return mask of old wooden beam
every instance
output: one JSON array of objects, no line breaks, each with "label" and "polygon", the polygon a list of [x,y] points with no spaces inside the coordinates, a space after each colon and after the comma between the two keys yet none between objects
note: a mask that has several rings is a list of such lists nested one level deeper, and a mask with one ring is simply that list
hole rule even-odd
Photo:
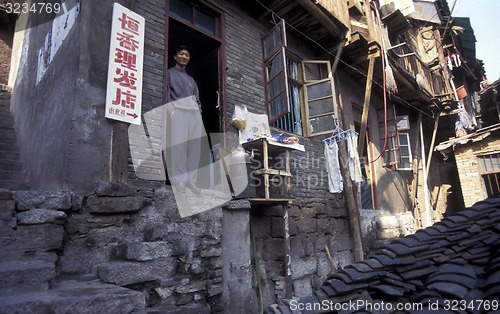
[{"label": "old wooden beam", "polygon": [[[372,51],[368,54],[369,63],[367,77],[365,91],[364,102],[362,114],[362,118],[358,142],[359,153],[362,154],[364,150],[365,146],[366,129],[367,127],[369,111],[371,99],[372,90],[373,74],[376,54]],[[370,50],[374,50],[373,45]]]},{"label": "old wooden beam", "polygon": [[436,115],[433,132],[432,137],[432,138],[428,155],[427,162],[426,172],[427,176],[429,175],[430,167],[433,153],[434,149],[436,136],[440,118],[440,116],[441,115],[437,114]]}]

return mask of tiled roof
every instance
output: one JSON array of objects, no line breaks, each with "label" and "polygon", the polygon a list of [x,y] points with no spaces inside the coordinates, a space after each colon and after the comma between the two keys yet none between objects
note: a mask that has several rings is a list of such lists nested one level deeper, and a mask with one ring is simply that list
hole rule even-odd
[{"label": "tiled roof", "polygon": [[496,195],[474,205],[446,218],[430,227],[418,231],[414,234],[396,240],[379,250],[366,260],[347,266],[342,270],[329,276],[315,293],[308,297],[291,299],[271,306],[267,309],[268,313],[420,313],[428,312],[455,313],[500,313],[500,195]]}]

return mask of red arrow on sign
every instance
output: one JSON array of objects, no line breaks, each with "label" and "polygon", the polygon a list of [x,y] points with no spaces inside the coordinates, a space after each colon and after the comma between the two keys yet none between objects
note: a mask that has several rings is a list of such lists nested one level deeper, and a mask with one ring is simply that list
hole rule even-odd
[{"label": "red arrow on sign", "polygon": [[139,116],[134,112],[133,114],[129,113],[126,114],[130,116],[131,116],[135,119]]}]

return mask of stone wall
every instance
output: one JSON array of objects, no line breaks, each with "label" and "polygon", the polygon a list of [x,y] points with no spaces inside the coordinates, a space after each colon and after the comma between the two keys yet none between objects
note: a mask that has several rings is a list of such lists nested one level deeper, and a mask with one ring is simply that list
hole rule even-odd
[{"label": "stone wall", "polygon": [[496,139],[494,133],[481,141],[455,146],[455,157],[459,175],[460,182],[462,190],[464,202],[466,207],[472,206],[475,203],[486,198],[487,194],[480,172],[481,171],[478,158],[478,155],[481,155],[500,151],[500,140]]},{"label": "stone wall", "polygon": [[195,216],[181,219],[177,211],[172,190],[165,186],[134,187],[130,185],[99,183],[94,193],[82,194],[65,191],[20,191],[14,192],[0,191],[2,246],[1,261],[12,260],[41,260],[52,263],[52,275],[42,281],[44,289],[52,290],[53,278],[57,281],[69,277],[79,280],[98,279],[102,282],[138,291],[144,294],[146,308],[170,308],[185,307],[199,310],[217,312],[221,311],[222,275],[221,247],[222,229],[222,209],[216,208]]}]

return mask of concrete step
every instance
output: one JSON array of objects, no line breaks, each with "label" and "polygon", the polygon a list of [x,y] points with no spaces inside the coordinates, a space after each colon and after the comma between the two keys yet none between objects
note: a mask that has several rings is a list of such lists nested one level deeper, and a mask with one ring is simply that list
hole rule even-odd
[{"label": "concrete step", "polygon": [[118,314],[126,313],[141,314],[145,314],[145,298],[143,293],[109,284],[105,284],[97,280],[81,280],[73,279],[55,283],[53,287],[46,291],[14,291],[0,292],[0,314],[19,314],[23,313],[42,314],[49,313],[53,314],[72,313],[95,313]]},{"label": "concrete step", "polygon": [[0,290],[13,290],[21,288],[36,290],[46,290],[49,288],[49,284],[55,277],[55,264],[50,262],[34,260],[35,261],[17,261],[0,262]]}]

